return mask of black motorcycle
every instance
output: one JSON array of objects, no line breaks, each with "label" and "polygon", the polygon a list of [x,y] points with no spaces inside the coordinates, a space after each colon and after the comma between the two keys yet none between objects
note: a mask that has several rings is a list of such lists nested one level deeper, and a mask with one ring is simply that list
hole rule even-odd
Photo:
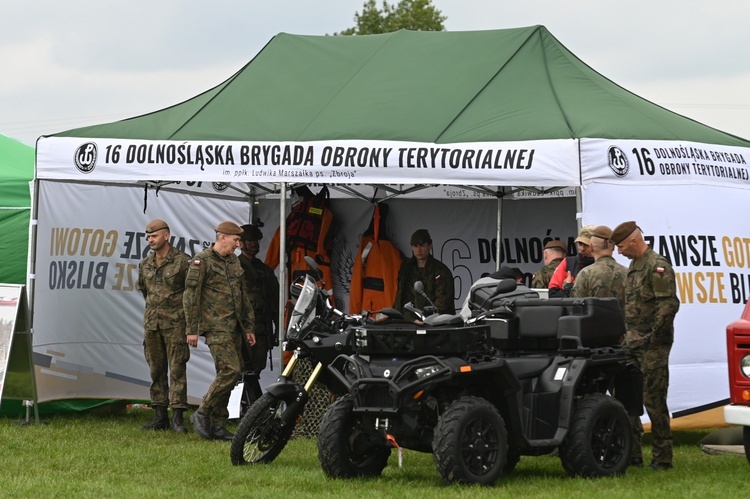
[{"label": "black motorcycle", "polygon": [[[295,427],[302,416],[313,386],[319,381],[335,394],[347,391],[325,368],[338,354],[349,354],[353,351],[347,340],[349,326],[362,324],[363,317],[346,315],[332,306],[329,298],[330,292],[325,290],[314,260],[306,257],[308,264],[314,271],[297,279],[290,287],[290,294],[297,299],[286,330],[285,350],[293,350],[293,355],[275,384],[268,386],[266,391],[248,409],[241,419],[231,443],[230,455],[232,464],[237,465],[272,462],[281,452],[291,437]],[[303,358],[315,362],[315,367],[303,385],[293,380],[293,374]]]}]

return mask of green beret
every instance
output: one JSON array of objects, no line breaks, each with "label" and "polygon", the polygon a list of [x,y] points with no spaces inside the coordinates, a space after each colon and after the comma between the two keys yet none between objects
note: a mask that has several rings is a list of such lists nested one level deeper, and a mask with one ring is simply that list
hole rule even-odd
[{"label": "green beret", "polygon": [[223,221],[215,227],[215,232],[224,234],[229,235],[239,235],[243,233],[243,230],[236,223],[229,221]]},{"label": "green beret", "polygon": [[611,235],[610,240],[616,244],[619,244],[634,232],[638,227],[635,221],[628,221],[620,224],[615,228]]},{"label": "green beret", "polygon": [[155,219],[148,223],[145,230],[145,234],[150,234],[160,230],[168,230],[169,232],[169,227],[167,223],[163,220],[159,219]]},{"label": "green beret", "polygon": [[594,228],[592,232],[592,237],[600,238],[605,240],[609,240],[612,236],[613,231],[607,226],[600,225]]},{"label": "green beret", "polygon": [[544,249],[557,249],[563,251],[567,256],[567,244],[560,240],[551,240],[545,245]]}]

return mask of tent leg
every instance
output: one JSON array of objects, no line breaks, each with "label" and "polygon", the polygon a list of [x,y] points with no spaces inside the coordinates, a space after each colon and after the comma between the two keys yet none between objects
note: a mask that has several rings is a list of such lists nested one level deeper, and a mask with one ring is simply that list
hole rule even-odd
[{"label": "tent leg", "polygon": [[[279,210],[280,214],[279,227],[279,282],[281,283],[279,297],[279,312],[278,325],[279,345],[283,345],[285,334],[285,314],[288,289],[286,282],[286,262],[285,258],[286,254],[286,206],[287,186],[286,182],[280,182],[280,205]],[[284,361],[284,351],[280,348],[279,355],[279,365],[283,371]]]}]

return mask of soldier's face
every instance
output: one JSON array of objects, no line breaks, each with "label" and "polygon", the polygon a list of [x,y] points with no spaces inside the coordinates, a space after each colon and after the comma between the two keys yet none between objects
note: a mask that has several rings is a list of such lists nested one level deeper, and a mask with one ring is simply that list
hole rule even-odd
[{"label": "soldier's face", "polygon": [[259,251],[259,241],[255,240],[246,240],[241,242],[241,249],[243,253],[251,257],[255,257]]},{"label": "soldier's face", "polygon": [[234,235],[220,234],[218,240],[214,246],[215,251],[222,256],[226,256],[232,253],[239,247],[240,243],[240,239],[239,235]]},{"label": "soldier's face", "polygon": [[421,244],[411,245],[412,250],[413,254],[417,261],[421,263],[426,261],[431,252],[432,248],[432,243],[423,243]]},{"label": "soldier's face", "polygon": [[577,242],[577,247],[580,254],[584,257],[591,256],[591,250],[590,245],[581,242]]},{"label": "soldier's face", "polygon": [[162,229],[151,233],[146,235],[146,239],[152,251],[157,251],[164,247],[165,244],[167,244],[169,237],[169,233],[166,229]]},{"label": "soldier's face", "polygon": [[629,238],[616,245],[617,246],[618,254],[622,255],[630,259],[634,259],[636,256],[635,247],[635,243],[633,238]]}]

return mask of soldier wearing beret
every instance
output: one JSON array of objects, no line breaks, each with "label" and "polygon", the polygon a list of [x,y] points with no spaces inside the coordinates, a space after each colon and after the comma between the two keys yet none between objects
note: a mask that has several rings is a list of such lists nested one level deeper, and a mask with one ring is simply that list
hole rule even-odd
[{"label": "soldier wearing beret", "polygon": [[628,269],[614,260],[612,255],[614,250],[614,244],[609,240],[613,232],[608,226],[597,226],[592,232],[590,240],[590,249],[595,262],[581,270],[576,277],[571,293],[572,297],[616,297],[623,312],[625,308],[625,282]]},{"label": "soldier wearing beret", "polygon": [[576,277],[582,268],[595,262],[590,252],[590,241],[592,232],[595,227],[594,225],[588,225],[581,228],[575,241],[577,245],[578,254],[564,258],[555,270],[551,278],[548,286],[550,298],[569,297]]},{"label": "soldier wearing beret", "polygon": [[410,241],[413,256],[402,263],[398,275],[398,286],[394,304],[394,308],[402,312],[407,320],[414,321],[419,320],[416,316],[403,308],[405,304],[411,302],[416,308],[423,309],[425,305],[429,305],[424,298],[415,294],[413,288],[415,281],[423,282],[425,292],[438,310],[438,313],[449,314],[455,314],[453,275],[447,266],[432,256],[432,239],[427,229],[419,229],[412,234]]},{"label": "soldier wearing beret", "polygon": [[231,392],[241,376],[241,354],[243,335],[251,346],[255,344],[255,331],[254,317],[244,280],[242,266],[234,251],[240,246],[240,235],[244,232],[238,225],[230,221],[224,221],[215,228],[216,238],[213,246],[201,252],[190,261],[183,300],[187,325],[187,343],[196,348],[199,336],[203,336],[214,360],[216,375],[197,411],[190,418],[196,432],[204,439],[231,440],[234,435],[225,428],[228,418],[228,404]]},{"label": "soldier wearing beret", "polygon": [[544,266],[535,273],[532,279],[532,288],[548,288],[550,280],[555,270],[562,261],[567,255],[567,246],[563,241],[557,240],[551,240],[544,246],[543,255]]},{"label": "soldier wearing beret", "polygon": [[187,428],[184,424],[184,411],[188,408],[187,393],[186,365],[190,355],[189,349],[185,341],[185,317],[182,303],[189,256],[173,247],[169,242],[170,228],[165,221],[157,219],[148,223],[145,230],[147,241],[152,251],[139,264],[137,287],[142,293],[146,302],[144,316],[144,352],[151,376],[150,394],[151,404],[155,411],[154,419],[140,428],[148,430],[166,430],[170,426],[167,407],[171,406],[173,412],[172,429],[180,433],[187,433]]},{"label": "soldier wearing beret", "polygon": [[[669,262],[647,245],[640,229],[633,220],[618,225],[614,230],[611,239],[617,246],[618,252],[631,260],[626,280],[624,313],[626,328],[624,343],[638,360],[643,376],[643,400],[651,422],[653,441],[652,468],[657,470],[673,468],[673,444],[667,400],[669,377],[669,356],[674,338],[673,320],[679,308],[674,271]],[[643,463],[640,441],[643,430],[639,417],[631,417],[636,439],[634,447],[634,465]]]}]

